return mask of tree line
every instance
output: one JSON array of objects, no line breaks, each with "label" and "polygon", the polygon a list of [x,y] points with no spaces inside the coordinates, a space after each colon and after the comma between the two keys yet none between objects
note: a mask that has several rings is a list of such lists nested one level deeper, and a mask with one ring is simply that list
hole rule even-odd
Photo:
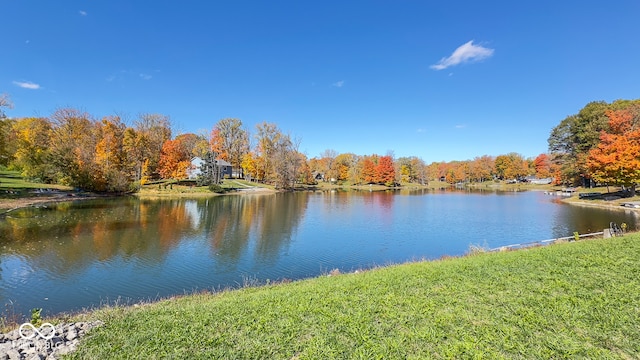
[{"label": "tree line", "polygon": [[[551,131],[548,154],[544,153],[534,158],[526,158],[516,152],[495,156],[486,155],[463,161],[425,163],[421,158],[413,156],[396,158],[393,153],[364,155],[337,152],[329,149],[312,158],[299,151],[300,140],[285,133],[275,124],[264,122],[257,125],[252,134],[239,119],[227,118],[217,122],[208,134],[172,134],[170,117],[159,114],[141,114],[127,125],[119,116],[107,116],[98,120],[86,112],[70,108],[58,109],[49,117],[8,119],[0,111],[0,166],[21,171],[23,176],[47,183],[59,183],[87,190],[113,192],[134,191],[146,183],[161,179],[186,179],[193,157],[214,158],[230,162],[236,176],[286,189],[322,181],[355,185],[378,184],[390,186],[406,183],[426,184],[434,180],[445,181],[452,184],[478,182],[497,179],[521,180],[528,176],[553,179],[556,184],[574,185],[588,181],[633,187],[640,171],[639,141],[640,101],[619,100],[609,104],[602,102],[591,102],[577,114],[569,116]],[[11,105],[7,96],[1,96],[0,110]]]},{"label": "tree line", "polygon": [[576,114],[568,116],[553,128],[548,139],[550,155],[554,164],[558,170],[556,175],[561,183],[569,185],[578,185],[589,186],[598,184],[603,185],[616,185],[626,187],[634,194],[636,184],[640,179],[640,99],[634,100],[617,100],[611,103],[602,101],[590,102]]},{"label": "tree line", "polygon": [[547,177],[550,173],[550,163],[544,154],[533,160],[528,160],[515,153],[495,157],[485,156],[468,161],[442,162],[428,165],[418,157],[395,157],[391,152],[385,155],[358,155],[351,153],[340,154],[330,149],[310,159],[299,150],[300,141],[283,132],[275,124],[265,122],[257,125],[252,137],[240,120],[231,118],[219,120],[209,134],[181,134],[173,137],[169,117],[159,114],[142,114],[128,126],[117,116],[108,116],[98,120],[87,113],[76,109],[64,108],[55,111],[50,117],[7,119],[0,120],[0,165],[22,172],[23,176],[46,183],[57,183],[94,191],[121,192],[134,190],[148,182],[161,179],[186,179],[193,158],[212,156],[230,162],[237,176],[287,189],[302,184],[315,184],[320,181],[337,183],[397,185],[403,183],[418,183],[426,185],[430,180],[442,180],[452,183],[464,181],[482,181],[495,178],[516,178],[534,174]]}]

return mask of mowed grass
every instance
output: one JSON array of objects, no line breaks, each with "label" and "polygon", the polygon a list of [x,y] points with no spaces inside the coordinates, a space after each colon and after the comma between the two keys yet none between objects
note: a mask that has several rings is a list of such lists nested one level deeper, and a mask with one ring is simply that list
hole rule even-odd
[{"label": "mowed grass", "polygon": [[180,359],[387,359],[422,358],[489,359],[640,358],[640,234],[620,238],[574,242],[510,252],[481,254],[467,257],[399,265],[362,272],[321,277],[302,281],[207,294],[192,295],[135,307],[101,309],[85,316],[104,320],[106,325],[91,332],[72,359],[128,358],[137,359],[171,358]]},{"label": "mowed grass", "polygon": [[29,181],[23,178],[20,173],[16,171],[0,170],[0,189],[12,189],[16,190],[29,189],[50,189],[67,190],[71,190],[71,188],[66,186],[51,184],[47,184]]}]

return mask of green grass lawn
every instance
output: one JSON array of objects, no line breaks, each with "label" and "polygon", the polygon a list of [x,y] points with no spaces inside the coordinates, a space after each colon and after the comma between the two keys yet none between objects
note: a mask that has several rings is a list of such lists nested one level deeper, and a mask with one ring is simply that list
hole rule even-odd
[{"label": "green grass lawn", "polygon": [[135,307],[101,309],[83,316],[105,320],[106,325],[93,331],[72,358],[81,359],[123,358],[280,359],[390,359],[423,358],[487,359],[612,358],[628,359],[640,357],[640,234],[620,238],[574,242],[510,252],[481,254],[467,257],[398,265],[374,270],[211,294],[198,294]]},{"label": "green grass lawn", "polygon": [[71,188],[66,186],[57,185],[34,182],[29,181],[23,178],[20,173],[16,171],[0,170],[0,189],[12,189],[16,190],[33,189],[46,188],[50,189],[67,190],[71,190]]}]

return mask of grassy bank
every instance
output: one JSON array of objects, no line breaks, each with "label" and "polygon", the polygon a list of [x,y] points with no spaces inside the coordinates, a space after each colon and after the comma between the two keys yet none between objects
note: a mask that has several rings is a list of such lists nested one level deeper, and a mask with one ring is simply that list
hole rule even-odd
[{"label": "grassy bank", "polygon": [[[0,170],[0,217],[13,209],[24,207],[40,203],[55,201],[66,200],[67,194],[72,193],[72,188],[65,186],[51,184],[47,184],[30,181],[24,178],[16,171]],[[36,193],[37,189],[44,189],[44,192]],[[48,191],[55,190],[55,192]]]},{"label": "grassy bank", "polygon": [[251,193],[262,192],[274,192],[273,186],[255,183],[239,179],[224,179],[220,185],[221,192],[217,193],[212,191],[206,186],[196,186],[195,181],[187,184],[187,182],[178,182],[174,180],[166,180],[143,186],[135,195],[147,199],[172,197],[171,198],[187,197],[185,198],[200,197],[207,197],[216,196],[224,194],[235,194],[246,193],[242,190],[252,190]]},{"label": "grassy bank", "polygon": [[20,172],[14,171],[4,170],[0,170],[0,189],[15,189],[19,190],[32,189],[46,189],[67,190],[71,190],[71,188],[67,186],[58,185],[54,184],[46,184],[37,182],[29,181],[21,176]]},{"label": "grassy bank", "polygon": [[640,234],[626,237],[561,244],[512,252],[484,254],[432,262],[407,264],[357,273],[322,277],[303,281],[211,294],[192,295],[137,307],[104,309],[85,316],[103,319],[107,325],[94,331],[72,358],[220,358],[231,359],[254,358],[271,359],[386,358],[640,358],[640,261]]}]

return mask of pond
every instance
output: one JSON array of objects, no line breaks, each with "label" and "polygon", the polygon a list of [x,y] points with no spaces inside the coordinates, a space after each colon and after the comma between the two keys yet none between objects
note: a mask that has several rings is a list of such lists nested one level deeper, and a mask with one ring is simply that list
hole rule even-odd
[{"label": "pond", "polygon": [[493,248],[510,244],[570,236],[576,231],[583,233],[602,231],[612,221],[628,224],[631,230],[639,226],[638,213],[631,210],[606,209],[566,205],[554,197],[540,192],[396,191],[379,192],[357,191],[328,191],[229,196],[197,199],[143,200],[133,197],[54,204],[44,208],[29,208],[13,212],[0,221],[0,302],[4,304],[5,315],[28,314],[31,308],[43,308],[45,314],[89,308],[112,302],[129,303],[204,290],[212,290],[285,279],[297,279],[316,276],[338,269],[343,272],[408,261],[465,254],[472,244]]}]

